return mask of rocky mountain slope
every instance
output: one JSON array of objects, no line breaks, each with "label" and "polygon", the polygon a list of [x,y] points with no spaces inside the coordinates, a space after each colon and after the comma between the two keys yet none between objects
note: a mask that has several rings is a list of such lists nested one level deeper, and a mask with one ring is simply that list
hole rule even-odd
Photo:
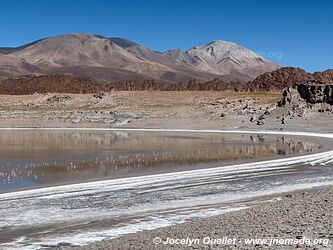
[{"label": "rocky mountain slope", "polygon": [[0,84],[0,94],[13,95],[25,95],[37,93],[73,93],[80,94],[93,93],[97,93],[101,91],[108,91],[109,87],[106,85],[88,78],[78,77],[67,75],[48,75],[32,76],[33,75],[16,78],[10,79],[10,78],[2,80]]},{"label": "rocky mountain slope", "polygon": [[272,72],[268,72],[263,74],[259,76],[254,80],[248,83],[247,85],[254,89],[271,90],[280,90],[291,85],[296,84],[306,83],[310,81],[314,82],[318,81],[323,83],[332,84],[333,82],[333,70],[329,70],[321,72],[317,72],[312,74],[305,71],[303,69],[290,67],[284,67]]},{"label": "rocky mountain slope", "polygon": [[315,79],[324,83],[332,84],[333,78],[333,69],[330,69],[325,71],[319,72],[315,72],[313,75]]},{"label": "rocky mountain slope", "polygon": [[193,79],[186,81],[174,83],[167,83],[153,79],[131,80],[116,80],[109,82],[95,80],[92,78],[78,77],[66,74],[60,74],[34,75],[10,78],[0,80],[0,94],[8,94],[15,95],[39,93],[57,92],[62,93],[89,93],[108,92],[113,90],[124,91],[156,90],[165,91],[184,91],[189,90],[198,91],[208,91],[206,90],[219,91],[229,90],[238,91],[281,91],[286,88],[293,88],[294,85],[309,84],[333,85],[333,70],[329,70],[322,72],[317,72],[313,74],[308,73],[301,69],[297,68],[282,68],[272,72],[263,74],[252,81],[244,82],[227,82],[217,78],[210,81],[200,81]]},{"label": "rocky mountain slope", "polygon": [[154,80],[141,80],[143,81],[126,80],[114,81],[106,83],[89,78],[79,77],[68,75],[59,75],[50,74],[46,75],[34,75],[11,78],[0,80],[0,94],[13,95],[24,95],[38,93],[73,93],[77,94],[82,93],[93,93],[108,92],[116,90],[121,91],[140,91],[147,90],[170,91],[198,91],[212,90],[217,91],[234,89],[237,86],[240,90],[243,84],[237,83],[229,83],[216,79],[212,81],[204,82],[199,82],[196,80],[190,80],[186,82],[170,83],[166,83]]},{"label": "rocky mountain slope", "polygon": [[268,71],[272,71],[280,67],[279,66],[263,58],[251,51],[235,43],[218,40],[216,40],[207,44],[207,45],[195,47],[185,52],[190,56],[191,60],[191,64],[197,68],[211,73],[223,75],[228,74],[236,73],[237,72],[250,77],[255,77],[264,73]]},{"label": "rocky mountain slope", "polygon": [[0,79],[3,78],[22,75],[38,73],[42,72],[40,68],[32,64],[23,58],[18,57],[10,54],[9,55],[5,54],[7,55],[0,55]]},{"label": "rocky mountain slope", "polygon": [[150,79],[171,82],[187,81],[194,78],[202,82],[218,78],[227,81],[246,81],[254,78],[262,73],[278,69],[279,65],[272,63],[238,44],[217,40],[202,46],[195,47],[185,52],[178,49],[162,53],[151,50],[134,42],[120,38],[106,38],[98,35],[80,34],[69,34],[39,40],[16,48],[0,48],[0,78],[30,74],[61,74],[65,73],[108,81],[115,80],[137,80]]}]

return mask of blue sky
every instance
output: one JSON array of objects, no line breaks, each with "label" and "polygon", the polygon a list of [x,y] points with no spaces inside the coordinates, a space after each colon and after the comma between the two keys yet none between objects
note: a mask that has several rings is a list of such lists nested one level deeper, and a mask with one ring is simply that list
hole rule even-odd
[{"label": "blue sky", "polygon": [[311,72],[333,68],[333,1],[327,0],[308,1],[294,0],[232,0],[136,0],[109,1],[97,0],[93,1],[77,0],[8,0],[1,1],[0,30],[0,47],[21,45],[43,37],[54,36],[59,34],[80,32],[104,35],[108,37],[123,37],[132,40],[152,49],[160,51],[178,47],[185,50],[193,46],[205,44],[214,39],[218,39],[236,42],[282,65],[300,67]]}]

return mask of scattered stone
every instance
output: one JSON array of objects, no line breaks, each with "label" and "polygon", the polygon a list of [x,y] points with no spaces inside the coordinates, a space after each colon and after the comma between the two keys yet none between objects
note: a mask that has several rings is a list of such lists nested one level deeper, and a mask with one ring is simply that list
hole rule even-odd
[{"label": "scattered stone", "polygon": [[262,120],[258,120],[257,123],[257,125],[261,126],[259,125],[264,125],[264,122]]},{"label": "scattered stone", "polygon": [[70,96],[66,95],[55,95],[47,99],[47,102],[62,102],[68,100],[72,99],[71,98]]},{"label": "scattered stone", "polygon": [[101,92],[94,94],[93,97],[98,99],[102,99],[105,95],[105,93],[104,92]]},{"label": "scattered stone", "polygon": [[250,122],[254,122],[256,119],[256,115],[254,115],[250,118]]},{"label": "scattered stone", "polygon": [[260,115],[258,119],[259,120],[264,120],[265,118],[265,116],[264,115]]},{"label": "scattered stone", "polygon": [[285,119],[284,116],[281,120],[281,124],[285,124]]}]

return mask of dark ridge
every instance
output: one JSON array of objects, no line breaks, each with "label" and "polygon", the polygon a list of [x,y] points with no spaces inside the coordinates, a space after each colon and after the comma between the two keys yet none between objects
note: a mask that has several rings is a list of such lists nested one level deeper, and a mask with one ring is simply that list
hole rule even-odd
[{"label": "dark ridge", "polygon": [[48,75],[32,75],[16,78],[11,78],[5,79],[0,82],[0,94],[13,95],[24,95],[38,93],[68,93],[83,94],[114,91],[193,91],[195,90],[200,91],[206,91],[211,90],[215,91],[230,90],[240,91],[244,88],[243,84],[237,83],[227,83],[217,79],[207,82],[199,82],[196,80],[191,80],[187,82],[171,83],[167,83],[154,80],[147,80],[139,81],[127,80],[115,81],[107,83],[97,81],[90,78],[78,77],[71,75],[55,75],[52,74]]},{"label": "dark ridge", "polygon": [[329,70],[321,72],[317,72],[313,74],[307,72],[300,68],[285,67],[276,70],[272,72],[268,72],[263,74],[259,76],[254,80],[247,83],[252,89],[263,90],[281,90],[294,84],[306,83],[310,81],[317,81],[321,82],[325,84],[329,84],[333,82],[333,70]]},{"label": "dark ridge", "polygon": [[32,42],[18,47],[0,47],[0,53],[7,54],[13,53],[24,49],[35,44],[48,38],[48,37],[44,38],[43,38]]},{"label": "dark ridge", "polygon": [[0,94],[19,95],[54,92],[52,93],[82,93],[80,94],[114,91],[224,91],[228,90],[237,91],[280,91],[295,84],[300,84],[312,82],[314,83],[329,84],[333,84],[333,70],[329,70],[322,72],[317,72],[313,74],[308,73],[299,68],[294,68],[289,67],[282,68],[272,72],[266,73],[249,82],[226,82],[217,78],[213,80],[205,82],[200,82],[194,79],[186,82],[170,83],[154,80],[121,80],[109,82],[95,80],[91,78],[81,77],[65,74],[32,75],[15,78],[8,78],[0,81]]},{"label": "dark ridge", "polygon": [[105,85],[89,78],[77,77],[69,75],[41,75],[39,76],[33,75],[23,77],[7,79],[1,81],[0,86],[0,94],[15,95],[24,95],[38,93],[46,93],[50,92],[57,93],[75,93],[79,94],[92,93],[96,93],[100,91],[107,91],[108,89]]}]

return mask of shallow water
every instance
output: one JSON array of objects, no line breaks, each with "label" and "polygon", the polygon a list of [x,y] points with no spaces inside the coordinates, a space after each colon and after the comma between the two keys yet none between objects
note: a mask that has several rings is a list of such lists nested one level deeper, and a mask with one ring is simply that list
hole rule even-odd
[{"label": "shallow water", "polygon": [[[72,244],[83,244],[145,229],[150,229],[182,222],[189,219],[210,216],[245,207],[285,192],[333,184],[333,151],[314,153],[307,155],[302,154],[318,149],[318,144],[303,141],[282,135],[277,136],[246,134],[217,134],[149,132],[74,131],[21,130],[23,131],[0,131],[0,153],[2,177],[0,200],[0,246],[5,248],[28,249],[37,249]],[[13,189],[22,187],[29,190],[10,193]],[[56,186],[67,182],[76,184]],[[104,179],[101,181],[87,182],[94,179]],[[41,189],[31,188],[49,186]]]},{"label": "shallow water", "polygon": [[177,171],[215,165],[233,161],[280,155],[287,155],[311,150],[312,146],[303,142],[282,137],[276,137],[253,135],[239,135],[231,134],[221,135],[189,134],[129,132],[68,131],[64,132],[56,131],[20,130],[22,131],[0,131],[0,192],[21,188],[32,188],[44,186],[86,181],[94,179],[106,179],[142,175],[155,173]]}]

